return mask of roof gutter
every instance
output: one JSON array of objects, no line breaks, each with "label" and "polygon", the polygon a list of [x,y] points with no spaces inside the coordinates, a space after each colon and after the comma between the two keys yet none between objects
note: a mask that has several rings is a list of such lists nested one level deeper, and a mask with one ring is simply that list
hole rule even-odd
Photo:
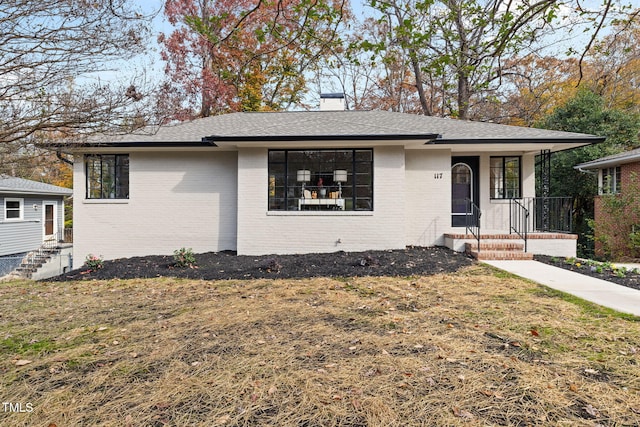
[{"label": "roof gutter", "polygon": [[217,145],[211,141],[206,141],[171,142],[98,142],[76,143],[69,143],[63,144],[57,143],[43,144],[39,144],[40,147],[52,150],[56,150],[58,153],[62,152],[66,152],[89,147],[92,148],[179,148],[210,147],[217,147]]},{"label": "roof gutter", "polygon": [[356,141],[379,140],[420,140],[429,142],[437,138],[439,134],[430,133],[425,134],[407,134],[385,135],[377,135],[373,134],[365,135],[286,135],[248,136],[219,136],[215,135],[203,137],[201,141],[216,145],[217,142],[289,142],[298,141],[302,142],[311,141]]},{"label": "roof gutter", "polygon": [[628,156],[622,156],[611,159],[605,159],[588,162],[575,166],[573,168],[580,170],[584,168],[591,169],[598,169],[602,167],[617,165],[621,164],[630,163],[637,160],[640,160],[640,153]]},{"label": "roof gutter", "polygon": [[475,144],[482,143],[505,144],[520,144],[543,143],[563,144],[570,143],[576,143],[585,145],[599,143],[604,141],[605,137],[593,137],[591,138],[569,138],[565,139],[559,138],[531,138],[527,139],[513,138],[475,138],[468,138],[454,139],[438,138],[428,143],[431,144]]}]

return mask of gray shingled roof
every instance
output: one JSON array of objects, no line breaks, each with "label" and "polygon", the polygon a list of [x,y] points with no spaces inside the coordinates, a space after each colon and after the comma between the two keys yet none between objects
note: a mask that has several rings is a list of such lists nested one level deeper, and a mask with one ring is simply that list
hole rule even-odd
[{"label": "gray shingled roof", "polygon": [[628,163],[636,161],[640,161],[640,147],[632,150],[604,157],[580,164],[575,166],[574,168],[579,169],[598,169],[604,167],[621,164]]},{"label": "gray shingled roof", "polygon": [[316,111],[312,112],[289,112],[235,113],[199,119],[153,129],[147,129],[130,134],[113,136],[104,135],[90,140],[90,144],[112,143],[125,144],[202,143],[204,138],[212,142],[220,141],[265,140],[346,139],[367,137],[373,139],[431,139],[438,134],[437,143],[469,143],[495,141],[556,141],[593,143],[604,139],[592,135],[505,125],[382,111]]},{"label": "gray shingled roof", "polygon": [[71,189],[25,179],[13,177],[6,175],[0,174],[0,193],[23,194],[61,195],[68,196],[74,192]]}]

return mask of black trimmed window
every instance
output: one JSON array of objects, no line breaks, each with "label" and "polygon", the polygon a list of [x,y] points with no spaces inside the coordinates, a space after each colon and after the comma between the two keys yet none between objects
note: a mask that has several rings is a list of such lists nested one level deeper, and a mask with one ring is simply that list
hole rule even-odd
[{"label": "black trimmed window", "polygon": [[522,180],[521,156],[492,156],[490,159],[490,195],[491,199],[505,199],[522,198],[521,186]]},{"label": "black trimmed window", "polygon": [[601,194],[616,194],[620,192],[621,188],[621,170],[620,165],[616,167],[606,168],[602,169],[602,187]]},{"label": "black trimmed window", "polygon": [[268,150],[268,209],[272,211],[323,210],[373,211],[373,149],[315,149],[313,150]]},{"label": "black trimmed window", "polygon": [[20,198],[4,198],[4,218],[9,221],[13,220],[15,221],[23,219],[24,211],[24,199]]},{"label": "black trimmed window", "polygon": [[86,199],[129,199],[129,155],[125,154],[93,154],[85,156],[86,172]]}]

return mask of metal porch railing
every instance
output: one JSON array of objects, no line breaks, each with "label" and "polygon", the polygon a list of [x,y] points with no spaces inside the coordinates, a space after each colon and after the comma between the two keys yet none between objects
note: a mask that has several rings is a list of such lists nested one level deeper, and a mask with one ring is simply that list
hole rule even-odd
[{"label": "metal porch railing", "polygon": [[518,200],[510,199],[509,208],[509,233],[515,233],[521,237],[524,241],[524,252],[527,252],[527,239],[529,214],[529,210],[521,203]]},{"label": "metal porch railing", "polygon": [[570,197],[534,197],[523,199],[523,204],[533,215],[530,231],[537,232],[547,232],[570,233],[573,231],[574,198]]},{"label": "metal porch railing", "polygon": [[477,251],[480,252],[480,241],[481,237],[480,230],[480,226],[481,210],[471,199],[467,198],[465,200],[466,205],[465,226],[466,230],[466,234],[470,234],[473,235],[477,242]]}]

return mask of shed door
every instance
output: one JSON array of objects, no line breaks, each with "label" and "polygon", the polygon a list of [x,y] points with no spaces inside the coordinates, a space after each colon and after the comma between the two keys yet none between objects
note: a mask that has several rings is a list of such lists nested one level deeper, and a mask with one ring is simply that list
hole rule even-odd
[{"label": "shed door", "polygon": [[50,236],[54,235],[55,223],[55,205],[51,204],[44,204],[44,218],[45,236]]}]

